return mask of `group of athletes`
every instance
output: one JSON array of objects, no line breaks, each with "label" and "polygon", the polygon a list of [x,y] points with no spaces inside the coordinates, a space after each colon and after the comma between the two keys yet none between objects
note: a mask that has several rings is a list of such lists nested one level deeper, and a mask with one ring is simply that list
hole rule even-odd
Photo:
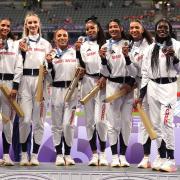
[{"label": "group of athletes", "polygon": [[[20,166],[35,165],[39,165],[38,154],[44,131],[44,119],[42,115],[42,106],[43,102],[36,101],[36,96],[38,80],[39,70],[40,65],[44,65],[44,73],[45,79],[43,83],[50,82],[52,90],[51,100],[52,128],[53,141],[56,153],[56,159],[55,163],[57,166],[70,165],[76,164],[70,154],[73,143],[75,126],[74,117],[78,99],[78,87],[74,89],[71,99],[66,103],[64,100],[69,86],[74,77],[77,67],[82,67],[80,71],[81,97],[83,97],[98,84],[101,90],[84,105],[87,136],[92,152],[92,157],[89,163],[90,166],[107,166],[108,162],[106,158],[105,150],[107,140],[109,142],[112,154],[111,167],[129,167],[130,165],[127,161],[125,156],[131,132],[132,122],[132,113],[133,107],[140,103],[150,118],[157,135],[158,156],[151,164],[150,159],[151,140],[142,123],[140,130],[144,152],[144,156],[142,160],[138,165],[139,168],[150,168],[170,172],[176,171],[177,169],[174,157],[175,141],[173,127],[173,115],[177,98],[177,75],[180,69],[180,43],[175,38],[170,22],[166,19],[162,19],[157,22],[155,26],[155,38],[145,29],[141,21],[137,20],[132,20],[129,25],[129,30],[126,34],[118,19],[110,20],[107,25],[108,32],[106,37],[101,26],[96,17],[90,17],[85,22],[85,30],[86,36],[78,38],[74,46],[69,46],[69,35],[67,30],[61,28],[56,30],[54,34],[55,47],[53,49],[49,42],[42,37],[40,19],[36,13],[28,13],[25,18],[22,39],[14,42],[11,30],[11,23],[9,19],[5,18],[0,20],[0,38],[2,42],[0,45],[0,84],[4,83],[11,89],[10,98],[17,100],[25,115],[19,119],[19,130],[21,149],[22,148]],[[9,155],[9,151],[12,140],[12,127],[14,116],[13,111],[6,97],[0,91],[0,104],[1,112],[12,120],[7,122],[2,121],[3,127],[2,133],[3,151],[3,157],[0,163],[7,166],[15,165]],[[127,94],[109,103],[104,103],[103,99],[123,89],[126,89]],[[31,157],[28,156],[27,149],[28,138],[31,133],[31,125],[33,134],[33,145]],[[134,87],[137,87],[137,94],[134,93]],[[96,148],[99,141],[100,149]]]}]

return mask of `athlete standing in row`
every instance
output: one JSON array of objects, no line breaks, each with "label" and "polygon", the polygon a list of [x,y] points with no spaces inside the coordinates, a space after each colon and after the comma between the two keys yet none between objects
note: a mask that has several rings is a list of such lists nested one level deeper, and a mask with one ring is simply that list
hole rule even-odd
[{"label": "athlete standing in row", "polygon": [[[19,86],[20,81],[22,74],[23,67],[21,54],[18,53],[18,45],[14,42],[13,37],[11,31],[11,22],[9,19],[5,18],[0,20],[0,73],[0,84],[4,84],[9,88],[11,89],[10,98],[15,99],[16,97]],[[8,166],[14,165],[9,155],[10,144],[12,143],[12,125],[14,118],[14,114],[12,108],[9,103],[6,97],[0,91],[0,110],[3,114],[9,118],[10,118],[10,121],[6,122],[2,121],[3,125],[2,139],[3,145],[3,160],[0,162]]]},{"label": "athlete standing in row", "polygon": [[22,80],[20,86],[20,104],[23,111],[25,115],[24,118],[20,118],[19,125],[20,141],[22,148],[22,155],[20,165],[24,166],[29,165],[29,160],[27,152],[27,139],[30,134],[31,130],[31,125],[32,123],[33,139],[33,151],[31,156],[30,165],[39,165],[38,157],[38,153],[42,138],[43,137],[44,127],[43,119],[41,118],[40,113],[41,102],[37,102],[35,98],[37,91],[37,87],[40,64],[42,66],[45,62],[45,55],[51,50],[51,46],[49,42],[42,38],[41,29],[41,25],[39,17],[35,13],[30,13],[26,15],[24,23],[23,39],[20,40],[19,47],[22,52],[23,60],[23,75]]},{"label": "athlete standing in row", "polygon": [[179,63],[180,55],[180,43],[171,37],[173,37],[172,27],[169,21],[165,19],[161,19],[156,23],[155,30],[155,43],[151,44],[147,51],[143,61],[142,68],[142,81],[139,100],[141,102],[147,91],[147,98],[149,106],[149,114],[153,124],[158,136],[157,141],[158,150],[159,154],[155,160],[152,165],[152,169],[157,170],[164,170],[162,171],[173,172],[177,170],[174,157],[175,141],[173,127],[173,119],[174,111],[177,99],[177,73],[180,69],[180,61]]},{"label": "athlete standing in row", "polygon": [[[91,149],[93,153],[91,160],[89,163],[90,166],[104,165],[104,166],[108,165],[106,158],[105,152],[107,136],[107,126],[105,118],[105,104],[101,102],[105,95],[105,87],[104,89],[106,79],[100,75],[101,59],[99,55],[99,50],[105,42],[105,38],[104,33],[99,22],[98,22],[96,17],[92,17],[87,19],[85,24],[86,32],[87,37],[85,38],[85,42],[83,42],[80,48],[80,52],[82,59],[80,57],[80,64],[85,70],[85,74],[82,81],[82,97],[83,97],[98,84],[101,89],[99,93],[85,104],[84,108],[85,108],[87,136],[90,144]],[[97,145],[96,141],[98,135],[100,146],[100,154],[98,155],[97,149]]]},{"label": "athlete standing in row", "polygon": [[[141,86],[141,81],[142,77],[141,73],[141,69],[143,58],[145,55],[145,51],[153,41],[151,34],[143,27],[142,23],[138,20],[132,20],[130,23],[129,31],[131,43],[130,41],[130,58],[131,60],[134,64],[137,69],[137,72],[134,72],[136,77],[137,86],[138,86],[137,94],[134,96],[138,97],[140,88]],[[138,165],[139,168],[150,168],[151,166],[149,157],[150,153],[151,145],[151,140],[146,131],[142,123],[140,125],[140,141],[143,145],[144,152],[144,156],[142,160]],[[143,108],[148,115],[149,115],[149,109],[147,100],[147,96],[145,96],[143,100]]]},{"label": "athlete standing in row", "polygon": [[[108,32],[111,38],[107,42],[101,49],[100,53],[102,60],[102,74],[108,78],[106,88],[106,98],[112,95],[116,92],[125,87],[129,93],[121,98],[115,100],[107,105],[107,109],[108,133],[109,143],[110,143],[112,154],[112,158],[111,167],[118,167],[120,166],[128,168],[129,164],[126,159],[125,155],[130,135],[131,131],[132,110],[133,100],[133,91],[131,91],[131,86],[133,86],[135,81],[128,73],[126,66],[131,66],[134,73],[135,69],[133,62],[132,64],[128,55],[128,48],[125,47],[128,42],[124,33],[123,28],[120,23],[118,19],[112,19],[108,24]],[[120,143],[120,157],[117,149],[118,143],[118,138]]]},{"label": "athlete standing in row", "polygon": [[[77,95],[78,91],[76,87],[71,98],[68,102],[65,102],[65,96],[67,92],[69,86],[75,74],[76,69],[79,65],[79,61],[76,57],[76,50],[72,47],[68,47],[69,35],[67,31],[63,29],[58,29],[55,33],[54,37],[56,45],[56,49],[53,49],[46,57],[48,64],[48,70],[53,79],[52,86],[52,98],[51,96],[52,104],[51,108],[52,112],[52,131],[54,144],[56,151],[57,155],[55,164],[58,166],[62,165],[74,165],[75,163],[73,159],[71,158],[70,154],[71,148],[73,144],[74,132],[75,125],[74,124],[74,119],[75,111],[77,103]],[[64,154],[63,156],[62,147],[64,145]],[[51,57],[53,53],[55,53],[55,57]]]}]

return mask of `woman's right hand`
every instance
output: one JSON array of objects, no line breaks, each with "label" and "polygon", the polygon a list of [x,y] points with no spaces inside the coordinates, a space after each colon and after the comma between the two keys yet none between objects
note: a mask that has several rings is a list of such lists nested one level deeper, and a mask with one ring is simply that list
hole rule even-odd
[{"label": "woman's right hand", "polygon": [[80,69],[79,75],[81,79],[82,77],[83,79],[83,75],[84,76],[86,72],[85,69]]},{"label": "woman's right hand", "polygon": [[48,63],[51,63],[54,58],[56,55],[56,54],[55,50],[51,50],[48,54],[47,53],[45,57]]},{"label": "woman's right hand", "polygon": [[103,49],[102,47],[99,51],[99,54],[101,58],[106,58],[106,56],[107,48],[105,46]]},{"label": "woman's right hand", "polygon": [[21,51],[26,52],[28,51],[28,45],[25,40],[23,40],[19,42],[19,47]]},{"label": "woman's right hand", "polygon": [[48,63],[51,63],[53,59],[51,54],[50,53],[45,55],[47,56],[45,57]]},{"label": "woman's right hand", "polygon": [[139,105],[142,106],[142,103],[143,99],[142,98],[138,98],[134,100],[133,107],[136,108],[137,108],[137,104],[141,104]]},{"label": "woman's right hand", "polygon": [[80,38],[79,40],[76,41],[74,46],[75,46],[76,51],[80,51],[81,46],[83,42]]}]

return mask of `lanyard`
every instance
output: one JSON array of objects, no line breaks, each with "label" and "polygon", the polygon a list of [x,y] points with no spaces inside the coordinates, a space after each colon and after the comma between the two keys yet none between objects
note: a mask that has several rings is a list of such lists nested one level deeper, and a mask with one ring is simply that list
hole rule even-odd
[{"label": "lanyard", "polygon": [[1,41],[2,46],[3,45],[2,49],[5,49],[7,51],[8,50],[8,46],[7,39],[4,40],[0,39]]},{"label": "lanyard", "polygon": [[59,48],[57,48],[56,51],[56,57],[60,58],[62,55],[68,51],[70,50],[68,49],[62,50]]},{"label": "lanyard", "polygon": [[37,36],[39,37],[35,40],[31,39],[28,37],[29,42],[34,42],[38,43],[40,39],[40,36]]},{"label": "lanyard", "polygon": [[118,44],[120,42],[112,39],[110,39],[109,42],[109,51],[112,52],[112,47],[114,44]]}]

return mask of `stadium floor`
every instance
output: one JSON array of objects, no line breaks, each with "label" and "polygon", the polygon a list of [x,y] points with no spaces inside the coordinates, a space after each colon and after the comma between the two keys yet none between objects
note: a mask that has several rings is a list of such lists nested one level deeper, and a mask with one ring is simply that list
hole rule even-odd
[{"label": "stadium floor", "polygon": [[178,167],[178,171],[175,173],[168,173],[153,171],[151,169],[147,169],[147,170],[137,168],[136,165],[132,165],[131,167],[127,168],[112,168],[108,166],[109,167],[90,167],[85,164],[77,164],[74,166],[66,166],[62,167],[62,166],[57,167],[52,163],[43,163],[39,166],[35,167],[34,166],[20,167],[18,164],[14,166],[10,167],[3,167],[5,166],[0,167],[0,180],[180,180],[180,167]]}]

